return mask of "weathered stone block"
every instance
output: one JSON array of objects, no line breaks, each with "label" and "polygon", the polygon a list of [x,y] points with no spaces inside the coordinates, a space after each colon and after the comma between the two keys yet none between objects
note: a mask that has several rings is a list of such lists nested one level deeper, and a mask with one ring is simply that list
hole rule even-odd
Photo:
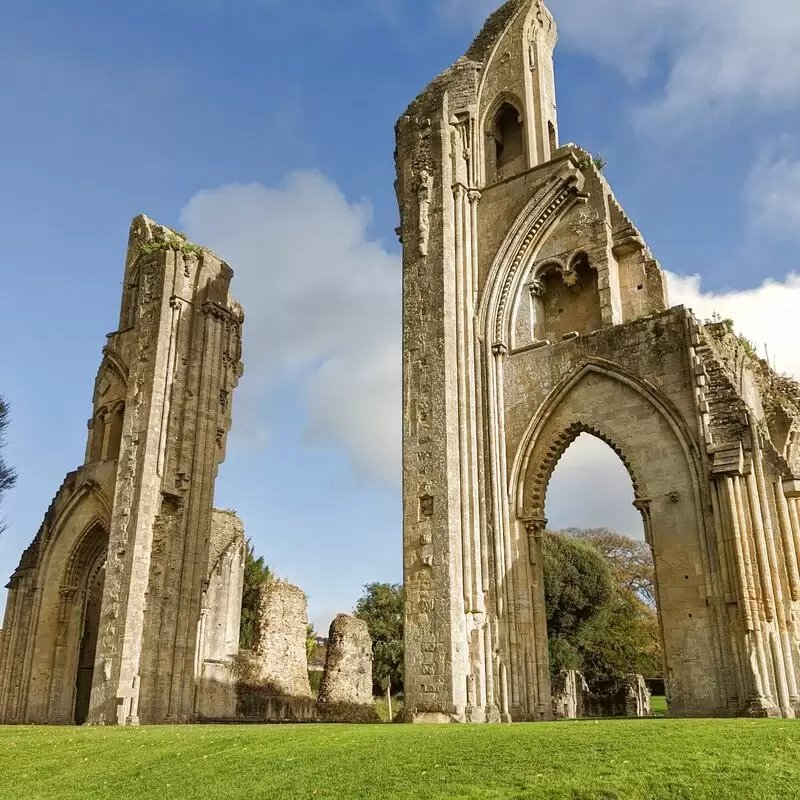
[{"label": "weathered stone block", "polygon": [[318,694],[319,703],[346,703],[368,705],[373,705],[372,680],[372,642],[366,622],[355,617],[346,615],[338,615],[330,626],[325,668]]},{"label": "weathered stone block", "polygon": [[260,679],[274,694],[295,697],[311,697],[312,693],[308,676],[306,642],[308,621],[306,596],[300,588],[282,581],[274,580],[262,587],[260,606],[261,629],[259,633],[256,655]]}]

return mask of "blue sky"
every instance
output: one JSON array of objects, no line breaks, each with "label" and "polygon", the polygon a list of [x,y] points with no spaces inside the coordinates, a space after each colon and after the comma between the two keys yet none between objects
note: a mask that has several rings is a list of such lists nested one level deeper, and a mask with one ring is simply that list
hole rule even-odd
[{"label": "blue sky", "polygon": [[[399,255],[393,169],[393,122],[428,81],[462,54],[493,3],[476,0],[295,0],[143,0],[135,5],[85,0],[6,0],[0,7],[0,221],[3,305],[0,317],[0,390],[13,405],[7,457],[19,469],[20,481],[2,507],[9,528],[0,540],[0,574],[10,575],[66,472],[81,464],[94,379],[106,333],[116,327],[127,231],[131,218],[142,211],[220,252],[235,268],[234,292],[245,305],[245,376],[234,402],[234,429],[217,487],[217,505],[239,511],[257,548],[278,573],[300,584],[310,596],[312,621],[323,630],[336,612],[351,608],[366,581],[401,579],[401,519],[399,493]],[[794,132],[800,129],[800,5],[794,0],[761,0],[758,16],[744,0],[551,0],[562,33],[556,63],[561,136],[607,158],[606,175],[671,278],[673,300],[687,302],[703,317],[719,310],[759,344],[767,342],[779,369],[800,374],[795,317],[800,304],[800,144]],[[604,445],[578,444],[569,450],[552,483],[547,511],[554,526],[604,524],[636,534],[625,473]]]}]

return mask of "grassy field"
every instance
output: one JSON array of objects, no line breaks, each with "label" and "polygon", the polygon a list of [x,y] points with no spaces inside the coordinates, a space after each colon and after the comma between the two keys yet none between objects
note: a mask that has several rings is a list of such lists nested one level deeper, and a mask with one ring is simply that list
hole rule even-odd
[{"label": "grassy field", "polygon": [[575,722],[506,726],[417,726],[395,725],[357,726],[205,726],[125,728],[0,728],[0,798],[122,798],[222,800],[229,798],[378,798],[425,799],[438,798],[610,800],[614,798],[740,798],[773,800],[800,797],[800,722],[742,720],[694,721],[659,719]]},{"label": "grassy field", "polygon": [[668,705],[667,707],[666,697],[662,696],[651,696],[651,710],[654,715],[659,716],[666,716],[668,713]]}]

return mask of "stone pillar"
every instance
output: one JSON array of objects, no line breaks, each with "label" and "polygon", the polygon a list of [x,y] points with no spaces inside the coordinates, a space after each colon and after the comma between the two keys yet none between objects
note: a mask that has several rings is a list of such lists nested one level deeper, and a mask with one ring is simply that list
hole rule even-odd
[{"label": "stone pillar", "polygon": [[307,668],[306,641],[308,620],[306,595],[297,587],[281,581],[272,581],[262,588],[260,605],[261,625],[256,653],[261,680],[277,694],[298,697],[312,697]]},{"label": "stone pillar", "polygon": [[646,717],[651,716],[651,695],[644,680],[643,676],[638,674],[630,676],[627,683],[626,712],[626,717]]},{"label": "stone pillar", "polygon": [[340,614],[334,620],[330,626],[324,673],[318,693],[318,702],[323,703],[341,703],[371,706],[373,702],[372,683],[372,642],[366,622],[352,616]]},{"label": "stone pillar", "polygon": [[542,517],[529,519],[524,522],[528,540],[528,550],[532,576],[532,594],[539,599],[534,605],[533,615],[534,619],[534,636],[536,653],[537,713],[542,720],[549,718],[552,705],[550,694],[549,665],[549,650],[546,611],[544,599],[544,577],[541,547],[541,538],[547,526],[547,520]]}]

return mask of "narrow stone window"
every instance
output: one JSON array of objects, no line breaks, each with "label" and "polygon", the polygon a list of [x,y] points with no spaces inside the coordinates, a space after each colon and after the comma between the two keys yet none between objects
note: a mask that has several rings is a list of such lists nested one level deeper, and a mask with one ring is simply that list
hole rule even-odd
[{"label": "narrow stone window", "polygon": [[486,152],[486,179],[487,183],[506,178],[522,171],[525,167],[525,153],[522,118],[519,111],[509,103],[504,103],[499,109],[487,131]]},{"label": "narrow stone window", "polygon": [[121,444],[122,430],[125,408],[123,403],[115,409],[111,418],[110,424],[107,460],[118,460]]},{"label": "narrow stone window", "polygon": [[517,110],[509,104],[504,104],[501,109],[496,119],[494,134],[496,153],[496,163],[499,171],[523,154],[522,126]]},{"label": "narrow stone window", "polygon": [[106,414],[105,409],[101,409],[97,413],[94,418],[92,426],[92,439],[90,459],[92,463],[103,461],[103,445],[105,433],[105,418]]},{"label": "narrow stone window", "polygon": [[557,136],[555,128],[552,121],[548,121],[548,135],[549,139],[550,155],[552,159],[553,154],[558,148]]}]

